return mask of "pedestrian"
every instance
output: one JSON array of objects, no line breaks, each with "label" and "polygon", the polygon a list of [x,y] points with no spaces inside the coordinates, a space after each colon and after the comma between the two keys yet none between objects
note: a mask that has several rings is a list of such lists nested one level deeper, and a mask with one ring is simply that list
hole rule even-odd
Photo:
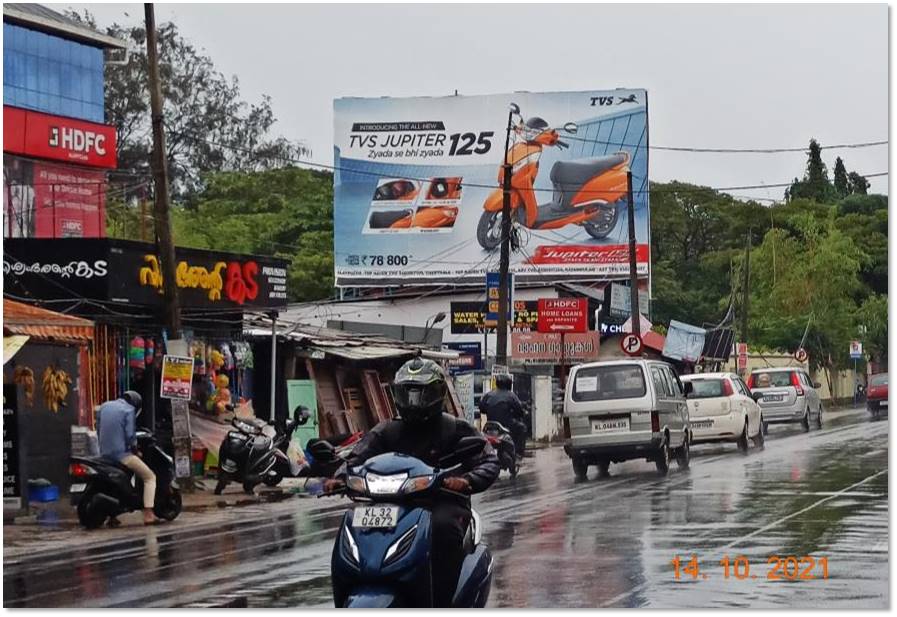
[{"label": "pedestrian", "polygon": [[525,421],[526,415],[518,397],[512,390],[512,380],[509,374],[499,374],[495,376],[496,389],[489,392],[480,399],[480,412],[487,417],[488,421],[498,422],[509,430],[514,440],[516,453],[519,459],[523,457],[526,441],[527,426]]},{"label": "pedestrian", "polygon": [[[120,398],[103,403],[100,407],[97,419],[98,438],[101,456],[122,464],[140,478],[143,484],[143,517],[145,525],[155,524],[158,520],[153,513],[156,487],[156,476],[140,457],[136,437],[136,419],[142,408],[142,397],[135,391],[126,391]],[[109,525],[114,527],[120,525],[120,521],[114,516],[110,518]]]}]

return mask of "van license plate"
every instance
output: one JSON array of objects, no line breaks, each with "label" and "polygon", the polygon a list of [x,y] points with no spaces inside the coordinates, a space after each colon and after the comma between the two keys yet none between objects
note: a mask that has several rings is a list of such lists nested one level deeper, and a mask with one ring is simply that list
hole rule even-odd
[{"label": "van license plate", "polygon": [[592,433],[609,433],[629,431],[630,426],[629,421],[629,417],[621,417],[623,418],[601,419],[592,420]]},{"label": "van license plate", "polygon": [[86,488],[86,483],[76,483],[71,485],[70,489],[70,493],[77,493],[84,492]]},{"label": "van license plate", "polygon": [[390,529],[396,526],[399,513],[399,505],[374,505],[366,506],[356,507],[353,514],[353,527],[360,528],[383,528]]}]

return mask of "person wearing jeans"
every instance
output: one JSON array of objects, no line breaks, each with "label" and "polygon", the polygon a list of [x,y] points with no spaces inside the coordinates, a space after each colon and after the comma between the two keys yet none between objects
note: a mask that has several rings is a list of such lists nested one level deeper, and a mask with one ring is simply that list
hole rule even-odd
[{"label": "person wearing jeans", "polygon": [[[127,390],[120,398],[106,402],[100,406],[97,421],[97,428],[100,452],[103,457],[119,462],[134,472],[143,481],[143,516],[145,525],[155,524],[158,520],[153,513],[156,485],[156,476],[137,454],[136,419],[140,412],[143,398],[136,392]],[[116,517],[112,517],[109,522],[110,526],[117,526],[121,523]]]}]

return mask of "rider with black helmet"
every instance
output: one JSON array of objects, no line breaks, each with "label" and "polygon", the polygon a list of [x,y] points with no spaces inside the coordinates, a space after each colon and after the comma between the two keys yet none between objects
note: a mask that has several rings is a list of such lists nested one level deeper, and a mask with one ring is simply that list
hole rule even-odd
[{"label": "rider with black helmet", "polygon": [[512,389],[512,380],[509,374],[499,374],[495,376],[496,389],[485,394],[480,400],[479,406],[481,413],[487,416],[488,420],[500,423],[510,431],[513,437],[517,456],[522,457],[524,452],[527,428],[525,420],[526,416],[519,399]]},{"label": "rider with black helmet", "polygon": [[[443,369],[431,360],[416,357],[403,365],[396,374],[391,388],[399,418],[378,424],[354,448],[344,467],[325,485],[328,492],[343,484],[347,467],[354,467],[381,453],[393,452],[409,455],[435,466],[441,458],[455,451],[456,445],[461,438],[481,433],[465,421],[445,413],[446,379]],[[482,452],[464,462],[462,475],[445,479],[444,486],[459,495],[448,495],[433,508],[433,553],[432,560],[437,606],[450,606],[453,589],[447,581],[457,581],[464,556],[463,549],[464,534],[471,516],[469,495],[487,489],[499,475],[498,457],[488,443]]]},{"label": "rider with black helmet", "polygon": [[[136,435],[136,419],[142,409],[142,397],[138,392],[128,390],[120,398],[106,402],[101,405],[96,419],[99,445],[101,455],[120,463],[132,470],[143,482],[143,512],[144,524],[148,525],[157,522],[153,509],[155,497],[156,479],[155,475],[139,456]],[[109,526],[116,526],[120,524],[116,517],[110,517]]]}]

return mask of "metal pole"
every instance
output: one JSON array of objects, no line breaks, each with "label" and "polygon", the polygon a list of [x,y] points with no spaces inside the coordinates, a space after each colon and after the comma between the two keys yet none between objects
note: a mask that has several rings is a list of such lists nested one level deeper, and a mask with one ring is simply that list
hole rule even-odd
[{"label": "metal pole", "polygon": [[565,346],[565,334],[562,330],[561,335],[561,385],[562,389],[566,389],[567,373],[566,359]]},{"label": "metal pole", "polygon": [[511,192],[512,167],[509,161],[509,146],[513,112],[509,110],[506,133],[505,158],[503,169],[503,195],[501,229],[499,303],[498,310],[496,364],[507,365],[507,325],[509,291],[508,284],[511,218],[511,211],[510,202]]},{"label": "metal pole", "polygon": [[632,183],[632,173],[628,170],[627,175],[628,214],[629,254],[630,278],[630,312],[632,324],[632,333],[640,338],[641,337],[640,326],[640,314],[638,298],[639,291],[638,286],[635,222]]},{"label": "metal pole", "polygon": [[742,330],[741,334],[742,342],[748,343],[748,326],[749,304],[750,268],[750,262],[751,240],[750,230],[748,230],[746,238],[745,251],[744,278],[742,296]]},{"label": "metal pole", "polygon": [[277,320],[277,312],[271,312],[272,326],[271,353],[271,368],[270,391],[270,405],[269,418],[272,423],[275,421],[276,385],[276,358],[277,336],[276,324]]}]

